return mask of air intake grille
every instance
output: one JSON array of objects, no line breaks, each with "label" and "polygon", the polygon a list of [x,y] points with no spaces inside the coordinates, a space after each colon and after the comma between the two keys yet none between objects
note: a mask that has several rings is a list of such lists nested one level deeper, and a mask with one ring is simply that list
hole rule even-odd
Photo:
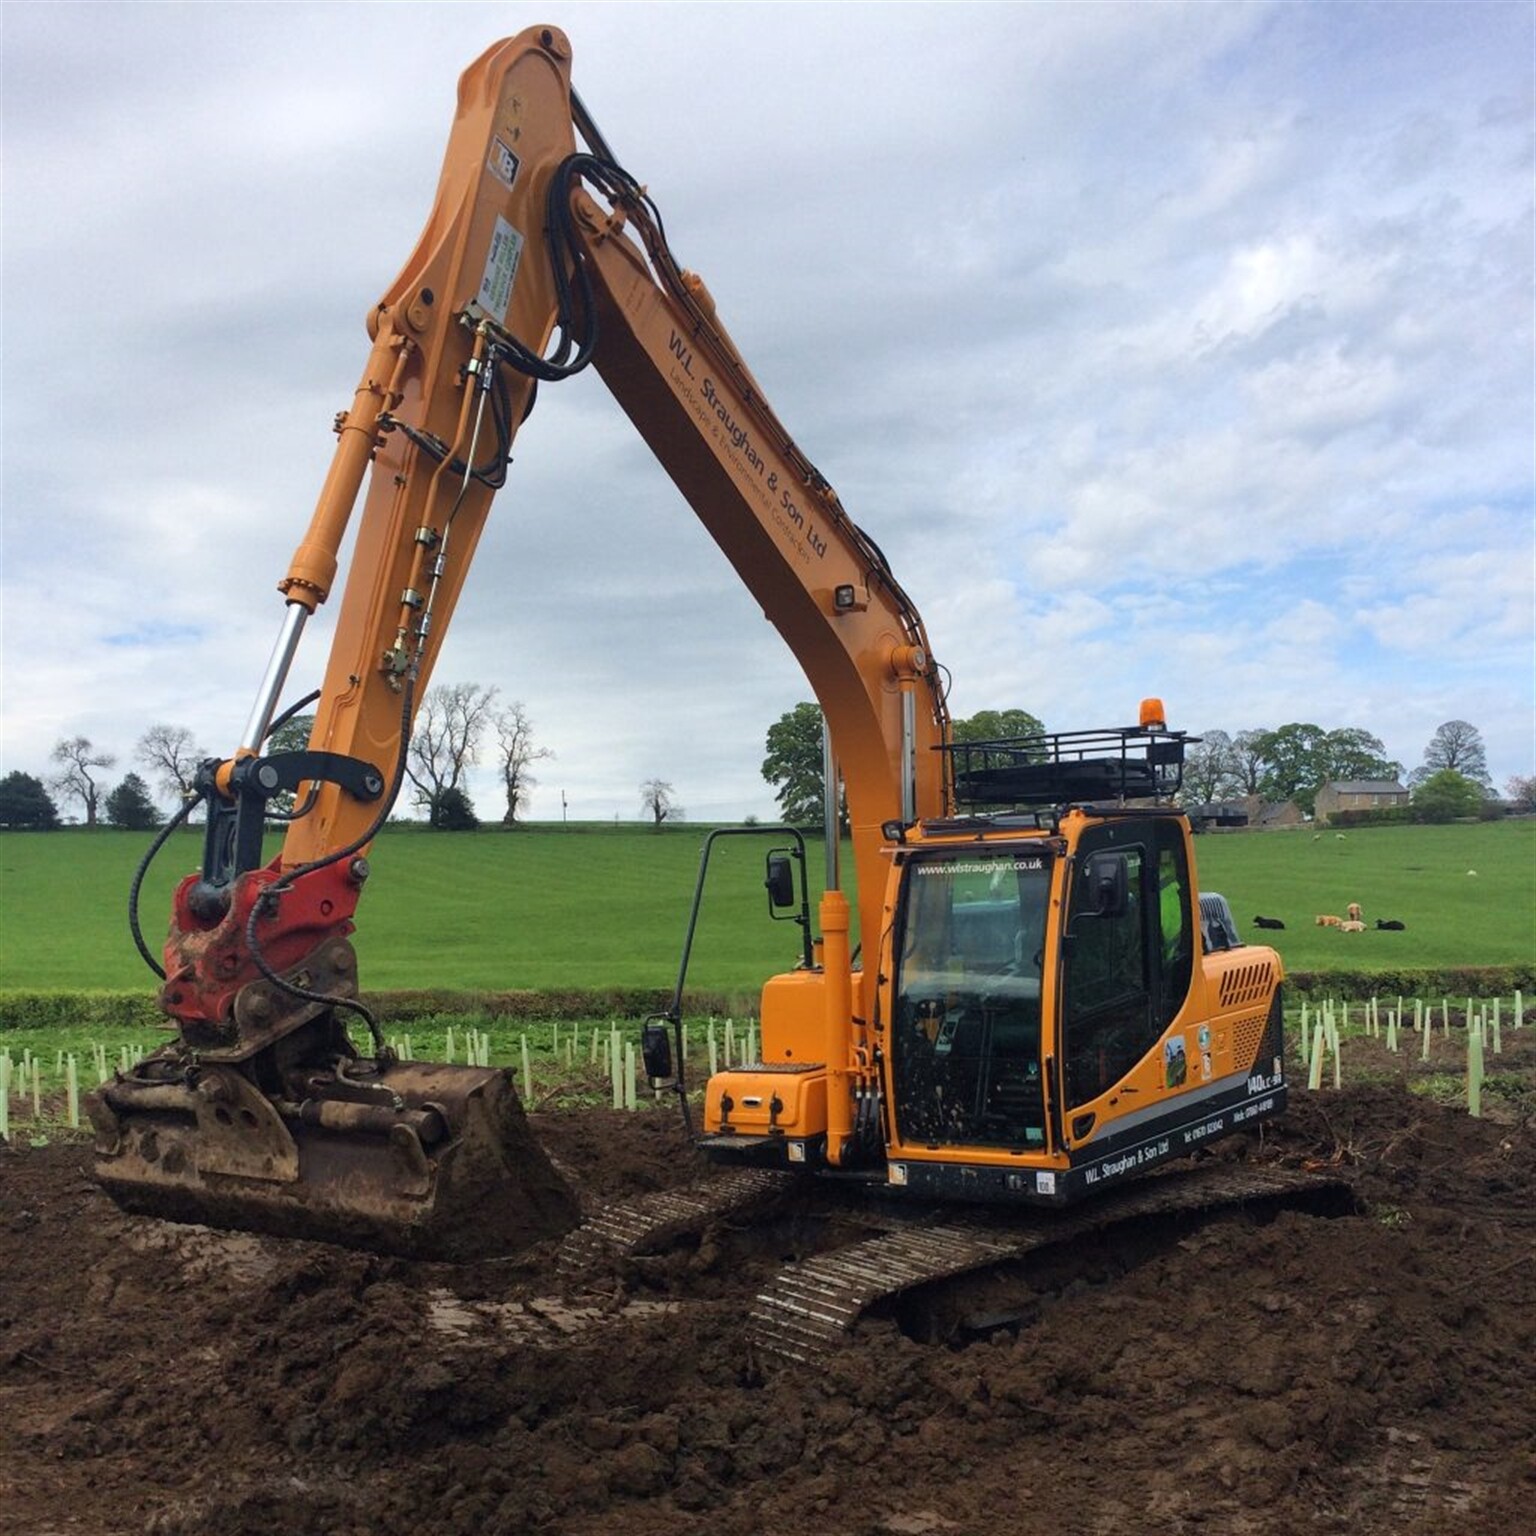
[{"label": "air intake grille", "polygon": [[1274,984],[1273,965],[1270,960],[1235,966],[1221,975],[1219,1001],[1223,1011],[1268,999]]}]

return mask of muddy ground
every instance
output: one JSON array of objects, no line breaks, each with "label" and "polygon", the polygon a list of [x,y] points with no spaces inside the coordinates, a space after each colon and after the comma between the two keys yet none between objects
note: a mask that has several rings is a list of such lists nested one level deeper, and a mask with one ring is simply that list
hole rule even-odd
[{"label": "muddy ground", "polygon": [[[768,1530],[838,1536],[925,1532],[1107,1536],[1192,1532],[1406,1536],[1536,1530],[1536,1029],[1506,1038],[1501,1071],[1518,1075],[1480,1121],[1390,1083],[1296,1096],[1286,1122],[1220,1148],[1219,1155],[1340,1166],[1355,1184],[1356,1215],[1229,1214],[1125,1230],[864,1325],[855,1340],[814,1371],[754,1357],[744,1319],[751,1297],[780,1260],[835,1235],[838,1219],[714,1231],[695,1250],[606,1270],[574,1295],[558,1280],[551,1250],[459,1268],[379,1258],[315,1244],[173,1226],[119,1213],[92,1184],[85,1144],[0,1150],[0,1531],[35,1536],[274,1536],[487,1536],[528,1531],[584,1536]],[[534,1116],[537,1131],[591,1201],[671,1186],[698,1174],[673,1116],[590,1111]]]}]

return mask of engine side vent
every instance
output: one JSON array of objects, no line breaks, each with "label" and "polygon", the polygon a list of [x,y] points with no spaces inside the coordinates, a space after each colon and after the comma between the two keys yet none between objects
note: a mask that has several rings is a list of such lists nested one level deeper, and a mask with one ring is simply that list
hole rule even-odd
[{"label": "engine side vent", "polygon": [[[1219,1001],[1221,1009],[1225,1011],[1268,1000],[1274,985],[1273,963],[1265,961],[1235,966],[1223,974],[1220,980]],[[1264,1015],[1258,1015],[1258,1024],[1261,1031],[1264,1023]]]}]

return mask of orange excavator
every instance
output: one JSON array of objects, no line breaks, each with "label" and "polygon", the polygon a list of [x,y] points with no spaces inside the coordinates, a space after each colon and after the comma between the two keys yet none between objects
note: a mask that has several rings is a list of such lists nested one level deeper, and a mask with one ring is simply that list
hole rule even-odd
[{"label": "orange excavator", "polygon": [[[571,87],[571,49],[560,30],[539,26],[493,46],[465,72],[436,200],[417,248],[368,318],[371,348],[312,521],[281,581],[285,617],[238,749],[202,769],[207,828],[201,868],[180,883],[162,956],[152,955],[177,1039],[104,1087],[93,1104],[98,1177],[125,1207],[452,1258],[511,1249],[574,1224],[576,1200],[530,1134],[505,1071],[396,1060],[361,995],[351,934],[374,840],[401,787],[414,714],[535,391],[592,364],[803,667],[828,727],[828,784],[844,786],[856,872],[855,911],[833,867],[801,965],[765,985],[759,1061],[709,1079],[699,1142],[715,1158],[826,1174],[945,1201],[1068,1205],[1284,1109],[1279,956],[1240,942],[1221,898],[1199,895],[1189,823],[1172,805],[1186,742],[1149,700],[1136,726],[979,743],[952,742],[940,673],[918,612],[881,554],[782,426],[722,325],[705,284],[675,263],[654,204],[617,160]],[[307,750],[267,751],[305,622],[332,591],[345,529],[363,494],[356,544]],[[779,853],[769,858],[772,899],[792,902],[793,869]],[[666,1025],[647,1040],[653,1075],[672,1074]],[[262,832],[290,802],[281,854],[263,859]]]}]

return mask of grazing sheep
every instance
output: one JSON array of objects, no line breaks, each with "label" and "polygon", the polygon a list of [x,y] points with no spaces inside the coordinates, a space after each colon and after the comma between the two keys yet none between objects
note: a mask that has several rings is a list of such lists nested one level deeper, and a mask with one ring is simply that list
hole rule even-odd
[{"label": "grazing sheep", "polygon": [[1398,931],[1405,931],[1405,925],[1402,921],[1377,919],[1375,925],[1377,930]]},{"label": "grazing sheep", "polygon": [[1337,927],[1341,925],[1342,919],[1335,915],[1318,915],[1315,919],[1315,925],[1327,927]]},{"label": "grazing sheep", "polygon": [[1363,932],[1365,928],[1363,921],[1350,919],[1339,923],[1338,926],[1341,932],[1354,933]]},{"label": "grazing sheep", "polygon": [[1350,921],[1361,921],[1363,917],[1361,905],[1357,902],[1350,902],[1347,907],[1347,916]]},{"label": "grazing sheep", "polygon": [[1259,929],[1278,930],[1285,930],[1285,924],[1280,919],[1257,916],[1253,919],[1253,925]]}]

